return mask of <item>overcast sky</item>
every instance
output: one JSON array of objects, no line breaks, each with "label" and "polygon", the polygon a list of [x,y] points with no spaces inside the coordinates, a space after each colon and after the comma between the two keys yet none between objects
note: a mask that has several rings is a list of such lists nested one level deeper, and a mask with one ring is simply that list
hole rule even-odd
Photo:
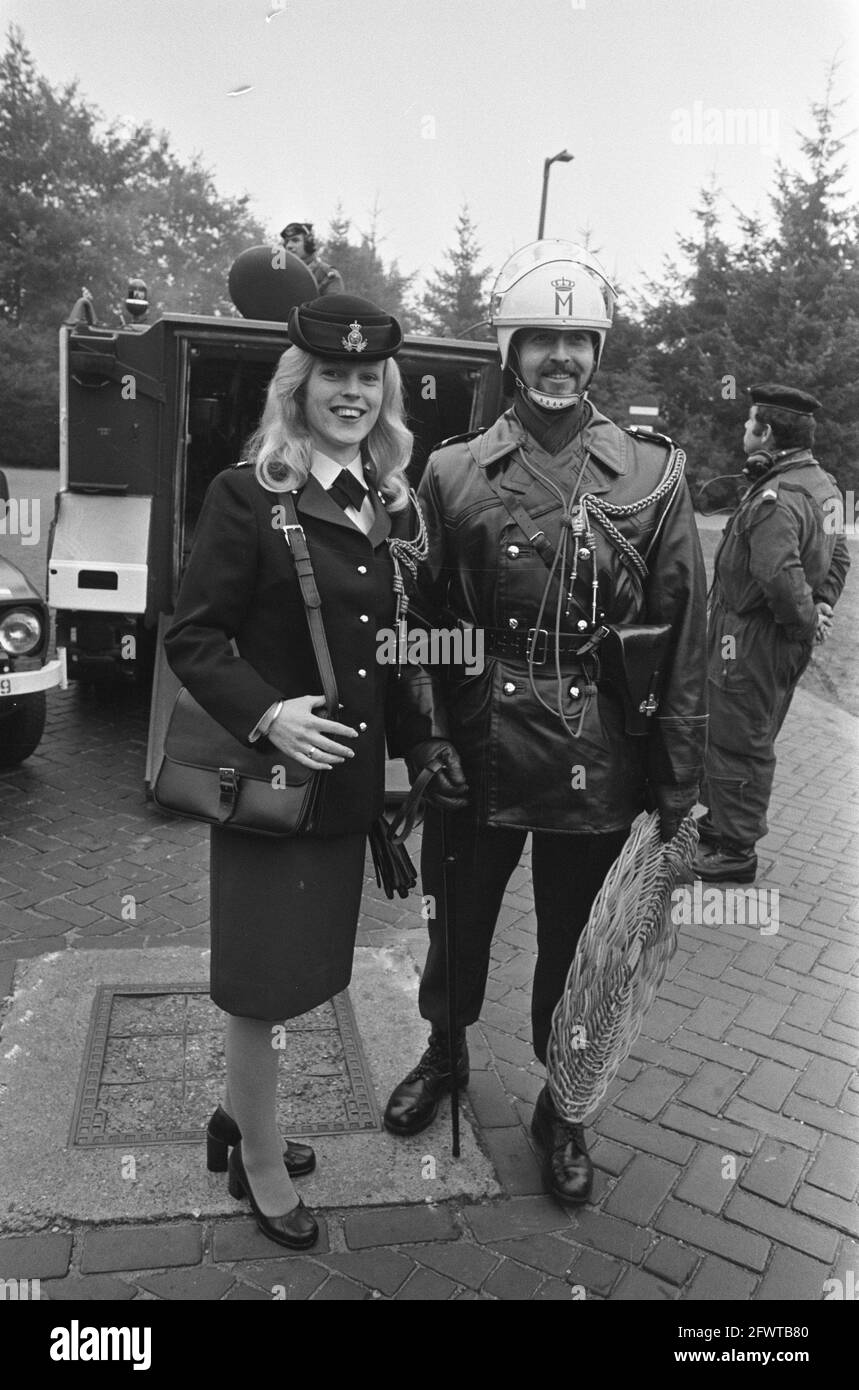
[{"label": "overcast sky", "polygon": [[[845,133],[859,123],[859,0],[468,0],[0,0],[3,28],[18,23],[39,68],[54,84],[78,78],[82,94],[108,116],[150,121],[167,132],[182,157],[198,151],[224,194],[249,193],[255,212],[273,234],[289,219],[313,220],[324,233],[339,201],[357,229],[368,227],[377,202],[384,260],[398,259],[401,270],[426,275],[451,243],[458,210],[468,200],[487,264],[497,269],[511,251],[536,236],[544,158],[567,147],[576,160],[552,167],[546,235],[579,238],[587,227],[609,271],[633,286],[675,251],[677,230],[690,231],[698,189],[715,175],[727,198],[747,211],[767,211],[775,158],[798,161],[797,126],[810,129],[809,102],[823,96],[827,65],[839,56],[838,95],[847,97],[840,124]],[[855,135],[848,144],[853,197],[858,197]]]}]

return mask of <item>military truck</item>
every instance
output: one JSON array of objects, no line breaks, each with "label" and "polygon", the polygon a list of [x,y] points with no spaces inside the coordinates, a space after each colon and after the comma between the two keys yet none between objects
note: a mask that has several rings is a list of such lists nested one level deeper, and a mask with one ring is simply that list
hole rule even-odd
[{"label": "military truck", "polygon": [[[82,296],[60,331],[60,479],[48,550],[48,601],[56,610],[57,646],[65,649],[69,681],[153,680],[146,779],[150,783],[159,764],[164,731],[178,686],[163,656],[161,637],[172,614],[205,491],[215,475],[241,458],[243,446],[259,419],[268,382],[286,343],[286,320],[290,305],[316,296],[316,288],[301,261],[279,248],[276,253],[288,274],[272,281],[272,247],[244,251],[229,271],[232,297],[245,316],[203,316],[166,312],[147,324],[146,290],[141,281],[131,281],[126,306],[128,321],[114,328],[97,325],[92,302]],[[416,483],[432,447],[449,435],[491,423],[502,407],[502,381],[494,344],[409,334],[398,360],[406,388],[410,424],[417,438],[409,473]]]}]

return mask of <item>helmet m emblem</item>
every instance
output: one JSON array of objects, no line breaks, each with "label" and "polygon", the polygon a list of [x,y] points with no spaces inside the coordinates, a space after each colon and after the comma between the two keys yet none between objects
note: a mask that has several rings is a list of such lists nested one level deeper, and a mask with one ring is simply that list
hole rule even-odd
[{"label": "helmet m emblem", "polygon": [[554,314],[559,315],[573,316],[572,290],[576,282],[564,277],[551,281],[551,283],[555,291],[555,299]]}]

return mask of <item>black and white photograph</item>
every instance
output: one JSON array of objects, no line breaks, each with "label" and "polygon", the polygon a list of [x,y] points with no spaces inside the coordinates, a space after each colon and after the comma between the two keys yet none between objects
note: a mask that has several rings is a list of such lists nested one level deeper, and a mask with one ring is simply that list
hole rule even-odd
[{"label": "black and white photograph", "polygon": [[[164,1374],[195,1302],[568,1302],[577,1326],[607,1337],[618,1324],[580,1304],[643,1303],[613,1356],[616,1371],[699,1362],[832,1369],[850,1349],[843,1313],[790,1306],[857,1301],[859,1286],[859,6],[845,0],[226,0],[0,0],[0,1300],[44,1304],[27,1343],[35,1367],[95,1362]],[[200,1370],[225,1369],[204,1313]]]}]

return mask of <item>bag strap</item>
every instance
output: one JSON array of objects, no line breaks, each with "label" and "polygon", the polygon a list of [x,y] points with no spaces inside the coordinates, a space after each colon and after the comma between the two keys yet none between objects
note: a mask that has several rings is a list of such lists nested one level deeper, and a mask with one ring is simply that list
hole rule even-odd
[{"label": "bag strap", "polygon": [[310,635],[326,701],[327,717],[331,719],[336,717],[339,707],[337,686],[321,613],[321,601],[303,528],[298,520],[292,493],[284,492],[277,495],[286,517],[283,534],[292,551]]}]

